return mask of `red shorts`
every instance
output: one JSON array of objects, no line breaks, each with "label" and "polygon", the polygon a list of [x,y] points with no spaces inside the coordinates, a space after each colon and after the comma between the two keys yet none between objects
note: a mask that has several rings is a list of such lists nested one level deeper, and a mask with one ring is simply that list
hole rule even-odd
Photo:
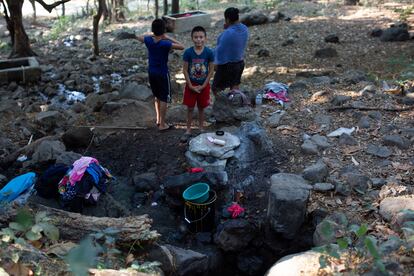
[{"label": "red shorts", "polygon": [[[197,102],[197,106],[199,109],[203,109],[207,107],[210,103],[210,84],[206,84],[208,85],[199,93],[195,92],[191,90],[190,89],[186,83],[186,85],[184,91],[183,104],[190,108],[194,108]],[[199,84],[193,84],[195,86]]]}]

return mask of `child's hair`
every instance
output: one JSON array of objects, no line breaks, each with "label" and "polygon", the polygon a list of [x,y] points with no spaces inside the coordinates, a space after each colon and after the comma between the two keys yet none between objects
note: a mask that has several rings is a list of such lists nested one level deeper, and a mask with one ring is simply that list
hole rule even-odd
[{"label": "child's hair", "polygon": [[224,15],[225,19],[227,19],[231,22],[235,22],[239,20],[239,11],[238,9],[233,7],[230,7],[225,10]]},{"label": "child's hair", "polygon": [[155,19],[152,23],[151,29],[154,35],[157,36],[163,35],[166,31],[166,26],[165,22],[161,19]]},{"label": "child's hair", "polygon": [[192,29],[191,33],[191,37],[193,37],[193,34],[196,32],[203,32],[205,36],[207,35],[206,32],[205,28],[204,28],[201,26],[196,26]]}]

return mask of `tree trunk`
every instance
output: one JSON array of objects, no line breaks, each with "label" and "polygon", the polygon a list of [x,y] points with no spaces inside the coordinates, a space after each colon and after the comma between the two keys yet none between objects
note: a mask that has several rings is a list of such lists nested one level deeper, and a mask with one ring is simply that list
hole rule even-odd
[{"label": "tree trunk", "polygon": [[172,0],[172,14],[176,14],[179,13],[179,0]]},{"label": "tree trunk", "polygon": [[22,8],[24,0],[6,0],[8,7],[10,15],[10,19],[12,26],[14,32],[12,40],[13,44],[13,50],[9,57],[23,57],[32,56],[36,55],[31,48],[29,39],[25,31],[22,20]]},{"label": "tree trunk", "polygon": [[7,9],[6,5],[3,0],[0,0],[3,6],[4,11],[4,15],[8,31],[9,31],[11,40],[11,45],[14,45],[14,28],[13,23],[10,18],[9,15],[9,13]]},{"label": "tree trunk", "polygon": [[[63,239],[78,242],[84,238],[89,234],[108,228],[113,228],[118,230],[120,232],[116,235],[118,244],[126,244],[130,247],[135,241],[148,242],[158,239],[159,235],[155,230],[151,230],[152,219],[149,218],[148,215],[134,216],[118,218],[85,216],[81,214],[69,212],[44,206],[39,204],[33,204],[30,206],[34,212],[45,211],[51,220],[50,223],[56,226],[59,230],[60,237]],[[17,212],[16,208],[12,208],[0,214],[0,225],[7,227],[8,223],[15,220],[14,219]]]},{"label": "tree trunk", "polygon": [[124,0],[115,0],[117,4],[117,8],[116,19],[118,21],[124,21],[126,20],[124,12],[125,10],[125,5]]},{"label": "tree trunk", "polygon": [[168,0],[164,0],[163,3],[163,14],[166,15],[168,14]]},{"label": "tree trunk", "polygon": [[159,18],[159,12],[158,14],[159,6],[159,0],[155,0],[155,8],[154,6],[155,10],[155,18]]},{"label": "tree trunk", "polygon": [[98,56],[99,54],[99,44],[98,39],[99,27],[99,23],[103,13],[104,9],[104,8],[106,5],[105,0],[98,0],[98,9],[97,13],[93,18],[93,52],[95,56]]},{"label": "tree trunk", "polygon": [[33,14],[33,22],[36,22],[37,17],[36,12],[36,7],[35,2],[36,4],[35,0],[30,0],[31,6],[32,4]]},{"label": "tree trunk", "polygon": [[63,2],[62,7],[62,16],[65,16],[65,5]]}]

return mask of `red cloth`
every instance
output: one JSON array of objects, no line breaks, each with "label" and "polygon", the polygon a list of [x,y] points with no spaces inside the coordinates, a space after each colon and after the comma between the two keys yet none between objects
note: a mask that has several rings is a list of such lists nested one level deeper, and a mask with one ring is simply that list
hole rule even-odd
[{"label": "red cloth", "polygon": [[203,168],[197,167],[196,168],[192,168],[188,169],[189,173],[197,173],[202,172],[205,170]]},{"label": "red cloth", "polygon": [[229,208],[228,206],[227,210],[231,215],[233,219],[238,217],[238,216],[246,210],[243,208],[238,204],[236,203],[233,203]]},{"label": "red cloth", "polygon": [[[206,84],[208,85],[199,93],[192,91],[186,84],[184,92],[183,104],[189,107],[190,108],[194,108],[196,103],[197,103],[198,108],[206,108],[210,103],[210,84]],[[199,85],[194,83],[193,82],[193,86]]]}]

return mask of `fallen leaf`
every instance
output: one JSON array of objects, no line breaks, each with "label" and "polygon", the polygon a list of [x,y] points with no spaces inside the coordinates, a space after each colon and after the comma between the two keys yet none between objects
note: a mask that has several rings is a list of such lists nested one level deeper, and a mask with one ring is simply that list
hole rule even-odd
[{"label": "fallen leaf", "polygon": [[398,162],[392,162],[392,167],[395,169],[400,170],[404,170],[404,171],[412,169],[412,165],[405,163],[407,164],[403,164]]},{"label": "fallen leaf", "polygon": [[360,151],[362,149],[358,146],[350,146],[342,148],[342,151],[344,155],[351,155],[356,152]]},{"label": "fallen leaf", "polygon": [[76,246],[78,245],[72,242],[63,242],[65,243],[61,243],[55,244],[51,246],[47,249],[45,253],[49,255],[52,254],[57,256],[60,257],[66,256],[70,250]]}]

